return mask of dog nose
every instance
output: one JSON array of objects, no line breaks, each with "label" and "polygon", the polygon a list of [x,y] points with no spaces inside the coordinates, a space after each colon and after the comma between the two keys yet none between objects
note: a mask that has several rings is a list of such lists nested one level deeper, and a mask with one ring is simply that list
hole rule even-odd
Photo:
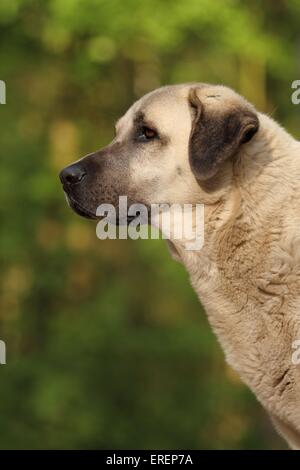
[{"label": "dog nose", "polygon": [[62,184],[67,185],[72,185],[80,183],[87,173],[85,171],[80,164],[72,164],[61,171],[59,176],[62,183]]}]

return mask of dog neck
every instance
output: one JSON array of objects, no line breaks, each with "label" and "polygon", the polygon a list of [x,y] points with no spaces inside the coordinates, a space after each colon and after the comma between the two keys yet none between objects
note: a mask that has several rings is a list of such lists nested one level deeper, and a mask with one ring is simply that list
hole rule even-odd
[{"label": "dog neck", "polygon": [[[294,310],[288,306],[289,302],[299,306],[300,279],[298,269],[300,256],[293,243],[297,237],[288,225],[295,222],[294,213],[299,215],[295,204],[300,196],[300,190],[296,189],[300,176],[300,145],[276,123],[266,116],[260,114],[260,129],[255,139],[241,150],[233,166],[231,184],[216,202],[205,207],[205,236],[203,248],[199,252],[185,251],[181,242],[174,242],[178,254],[190,275],[191,282],[205,309],[212,327],[222,344],[228,363],[237,370],[242,378],[268,410],[300,432],[300,397],[289,391],[289,384],[299,382],[299,373],[291,367],[291,341],[300,335],[300,325]],[[287,400],[297,402],[299,414],[291,419],[288,415]]]}]

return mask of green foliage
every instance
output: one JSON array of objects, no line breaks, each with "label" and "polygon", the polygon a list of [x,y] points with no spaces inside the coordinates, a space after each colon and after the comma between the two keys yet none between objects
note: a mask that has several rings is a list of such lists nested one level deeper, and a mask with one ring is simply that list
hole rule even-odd
[{"label": "green foliage", "polygon": [[7,104],[0,107],[1,133],[0,211],[1,219],[0,248],[1,263],[0,276],[0,338],[7,342],[7,365],[0,368],[0,448],[277,448],[284,445],[272,430],[263,411],[237,377],[226,365],[221,351],[183,269],[169,258],[165,244],[159,241],[100,241],[96,239],[94,223],[78,219],[67,207],[57,176],[60,169],[80,156],[108,143],[113,135],[113,123],[137,97],[162,84],[189,81],[220,82],[234,87],[266,112],[274,113],[296,136],[299,128],[299,111],[290,103],[291,83],[297,77],[297,51],[299,47],[299,2],[216,0],[154,0],[141,2],[137,0],[0,0],[1,78],[7,82]]}]

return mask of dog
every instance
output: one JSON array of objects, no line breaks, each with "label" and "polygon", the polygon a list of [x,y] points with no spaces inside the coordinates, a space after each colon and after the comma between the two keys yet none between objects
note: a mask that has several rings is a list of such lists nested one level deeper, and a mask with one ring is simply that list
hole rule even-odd
[{"label": "dog", "polygon": [[300,449],[300,367],[292,362],[293,342],[300,339],[300,144],[269,116],[259,112],[239,94],[224,86],[198,83],[160,87],[139,99],[116,124],[115,138],[107,147],[89,155],[62,170],[60,178],[70,206],[80,215],[89,218],[97,218],[96,212],[100,203],[109,203],[117,206],[119,195],[127,195],[130,201],[142,203],[148,206],[155,203],[204,205],[204,245],[200,251],[185,251],[183,241],[170,238],[168,244],[173,256],[184,264],[190,276],[191,283],[206,311],[209,321],[223,348],[226,360],[251,390],[269,414],[276,428],[292,449]]}]

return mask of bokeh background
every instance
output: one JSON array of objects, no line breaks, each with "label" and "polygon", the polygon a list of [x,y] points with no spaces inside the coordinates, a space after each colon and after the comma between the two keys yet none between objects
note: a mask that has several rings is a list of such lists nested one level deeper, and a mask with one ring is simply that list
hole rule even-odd
[{"label": "bokeh background", "polygon": [[0,367],[0,448],[140,449],[144,448],[219,449],[286,448],[273,430],[265,413],[237,376],[225,363],[223,355],[182,267],[170,259],[164,241],[101,241],[96,238],[95,223],[79,219],[67,206],[58,180],[58,171],[70,162],[108,143],[113,135],[113,123],[135,99],[159,85],[189,81],[204,81],[229,85],[244,95],[260,109],[272,115],[298,138],[300,134],[300,108],[291,104],[291,82],[300,77],[300,1],[176,0],[0,0],[0,78],[7,83],[7,104],[0,106],[1,139],[0,200],[1,227],[0,236],[0,338],[7,343],[7,365]]}]

